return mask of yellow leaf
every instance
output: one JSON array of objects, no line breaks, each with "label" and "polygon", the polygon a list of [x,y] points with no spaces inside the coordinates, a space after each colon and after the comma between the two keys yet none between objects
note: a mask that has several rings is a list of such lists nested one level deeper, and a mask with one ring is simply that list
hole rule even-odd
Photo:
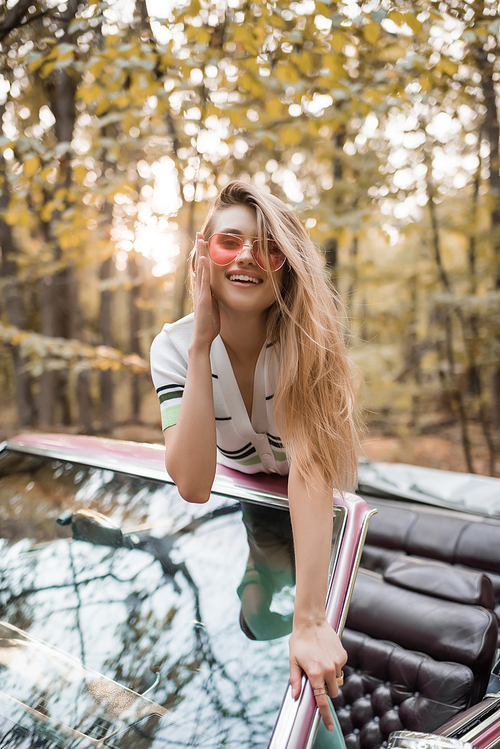
[{"label": "yellow leaf", "polygon": [[342,51],[344,46],[345,40],[344,34],[339,31],[335,31],[332,35],[331,43],[333,48],[336,53],[340,54]]},{"label": "yellow leaf", "polygon": [[46,62],[41,70],[41,74],[43,78],[49,75],[55,68],[55,63],[53,62]]},{"label": "yellow leaf", "polygon": [[300,129],[297,127],[293,127],[286,125],[281,131],[281,142],[285,145],[295,145],[299,143],[301,139],[302,135]]},{"label": "yellow leaf", "polygon": [[266,106],[266,110],[271,117],[275,118],[280,116],[283,112],[283,106],[281,102],[277,97],[273,97],[267,101]]},{"label": "yellow leaf", "polygon": [[402,13],[396,10],[394,10],[388,15],[389,19],[393,21],[395,24],[400,25],[405,21],[404,17]]},{"label": "yellow leaf", "polygon": [[248,29],[246,25],[243,25],[236,27],[232,33],[231,37],[231,41],[236,42],[240,41],[243,42],[247,42],[248,38]]},{"label": "yellow leaf", "polygon": [[104,67],[105,63],[105,61],[101,59],[100,59],[95,62],[89,67],[89,72],[96,78],[100,75]]},{"label": "yellow leaf", "polygon": [[55,201],[48,201],[43,208],[40,213],[42,220],[46,222],[50,221],[52,214],[56,207]]},{"label": "yellow leaf", "polygon": [[311,55],[306,52],[303,52],[299,55],[294,55],[293,59],[296,63],[299,69],[303,74],[307,75],[307,73],[315,67],[313,59]]},{"label": "yellow leaf", "polygon": [[102,88],[97,85],[92,85],[92,86],[81,88],[78,93],[79,98],[85,103],[89,104],[99,98],[102,92]]},{"label": "yellow leaf", "polygon": [[369,23],[363,27],[363,31],[365,38],[369,43],[374,45],[378,42],[380,35],[380,26],[375,23]]},{"label": "yellow leaf", "polygon": [[40,159],[36,156],[31,156],[24,161],[24,173],[27,178],[31,178],[38,170],[40,166]]},{"label": "yellow leaf", "polygon": [[409,12],[404,14],[404,20],[409,27],[415,32],[413,33],[418,33],[422,30],[422,25],[417,19],[413,13]]},{"label": "yellow leaf", "polygon": [[323,55],[322,62],[322,66],[329,70],[333,77],[338,77],[342,75],[344,71],[343,70],[342,61],[340,56],[336,54],[332,53],[327,54]]},{"label": "yellow leaf", "polygon": [[243,123],[243,113],[238,109],[233,108],[225,113],[229,118],[233,126],[237,128],[242,127]]},{"label": "yellow leaf", "polygon": [[110,105],[110,100],[106,97],[102,97],[98,102],[95,109],[96,114],[98,115],[102,114],[107,111]]},{"label": "yellow leaf", "polygon": [[276,71],[276,77],[280,80],[286,83],[295,83],[299,81],[299,77],[296,70],[292,65],[288,64],[279,64]]},{"label": "yellow leaf", "polygon": [[78,183],[82,184],[84,181],[87,175],[87,168],[83,165],[79,165],[75,167],[74,166],[73,173],[74,178]]},{"label": "yellow leaf", "polygon": [[241,87],[245,90],[249,91],[253,96],[259,97],[263,95],[263,91],[262,86],[257,79],[249,75],[245,75],[240,78],[238,82]]},{"label": "yellow leaf", "polygon": [[209,43],[211,39],[211,35],[204,29],[198,29],[198,32],[196,38],[196,42],[201,45],[204,45]]},{"label": "yellow leaf", "polygon": [[36,59],[31,61],[28,65],[28,70],[30,71],[34,71],[38,69],[44,62],[45,61],[44,57],[41,55]]},{"label": "yellow leaf", "polygon": [[122,94],[117,97],[113,99],[113,103],[119,108],[124,108],[128,106],[131,102],[131,101],[130,97],[123,94]]}]

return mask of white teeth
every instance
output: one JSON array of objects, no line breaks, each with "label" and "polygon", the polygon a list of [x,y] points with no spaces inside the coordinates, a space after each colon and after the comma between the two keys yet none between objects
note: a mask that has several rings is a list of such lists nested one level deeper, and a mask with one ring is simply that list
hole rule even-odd
[{"label": "white teeth", "polygon": [[247,281],[257,284],[261,283],[260,282],[260,280],[256,278],[247,276],[245,275],[233,275],[235,274],[228,276],[229,280],[234,281],[240,281],[249,282]]}]

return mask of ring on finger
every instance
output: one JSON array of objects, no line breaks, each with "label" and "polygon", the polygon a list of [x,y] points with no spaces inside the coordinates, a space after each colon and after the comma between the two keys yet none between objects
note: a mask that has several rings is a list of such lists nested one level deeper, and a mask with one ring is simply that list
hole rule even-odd
[{"label": "ring on finger", "polygon": [[313,692],[315,696],[320,696],[324,694],[327,694],[327,691],[324,685],[323,687],[321,687],[313,688]]},{"label": "ring on finger", "polygon": [[340,675],[336,677],[337,684],[340,686],[343,685],[344,681],[344,673],[345,672],[341,671]]}]

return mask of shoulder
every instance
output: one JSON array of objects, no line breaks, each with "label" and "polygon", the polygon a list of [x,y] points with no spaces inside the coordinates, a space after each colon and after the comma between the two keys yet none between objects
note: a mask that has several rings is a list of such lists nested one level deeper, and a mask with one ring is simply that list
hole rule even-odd
[{"label": "shoulder", "polygon": [[194,315],[190,314],[172,323],[166,323],[160,332],[153,341],[151,347],[151,358],[164,355],[169,351],[175,350],[180,353],[187,356],[187,352],[192,333],[194,321]]}]

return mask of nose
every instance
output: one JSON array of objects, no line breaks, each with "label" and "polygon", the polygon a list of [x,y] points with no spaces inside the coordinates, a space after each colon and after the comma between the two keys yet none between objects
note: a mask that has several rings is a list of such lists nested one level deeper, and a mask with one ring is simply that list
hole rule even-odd
[{"label": "nose", "polygon": [[243,246],[238,255],[236,259],[237,262],[247,263],[250,261],[255,265],[255,259],[253,255],[253,242],[248,241],[244,242]]}]

